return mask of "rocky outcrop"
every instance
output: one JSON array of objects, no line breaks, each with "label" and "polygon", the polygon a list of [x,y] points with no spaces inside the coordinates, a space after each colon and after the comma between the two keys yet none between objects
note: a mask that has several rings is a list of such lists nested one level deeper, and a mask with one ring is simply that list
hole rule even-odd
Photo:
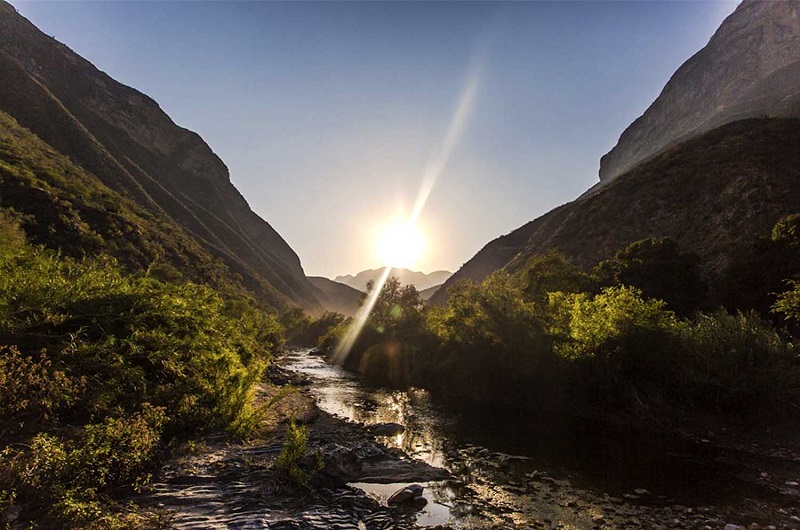
[{"label": "rocky outcrop", "polygon": [[266,283],[292,302],[314,310],[321,309],[313,288],[306,279],[298,256],[275,230],[251,210],[246,201],[231,183],[227,167],[197,134],[176,125],[152,98],[114,80],[68,48],[42,33],[7,3],[0,2],[0,102],[0,108],[51,146],[97,177],[109,188],[135,201],[156,216],[164,216],[177,224],[216,258],[222,260],[255,293],[258,285]]},{"label": "rocky outcrop", "polygon": [[606,183],[671,147],[727,123],[751,117],[800,117],[800,2],[788,0],[744,0],[723,23],[706,46],[680,67],[651,106],[623,132],[616,146],[600,160],[600,181]]}]

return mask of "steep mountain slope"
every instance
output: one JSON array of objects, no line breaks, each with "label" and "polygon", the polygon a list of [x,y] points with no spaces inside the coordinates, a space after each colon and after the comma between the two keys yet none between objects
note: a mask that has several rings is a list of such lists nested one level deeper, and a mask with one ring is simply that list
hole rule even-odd
[{"label": "steep mountain slope", "polygon": [[778,219],[789,213],[800,212],[800,119],[750,119],[728,124],[671,149],[601,187],[594,193],[557,208],[516,230],[491,242],[461,268],[431,300],[435,303],[446,301],[446,288],[460,279],[480,280],[493,271],[502,268],[513,271],[524,265],[530,257],[552,249],[562,252],[576,264],[587,269],[637,240],[648,237],[670,237],[684,249],[697,254],[706,273],[712,275],[723,268],[739,245],[748,245],[755,236],[767,234]]},{"label": "steep mountain slope", "polygon": [[318,298],[327,310],[337,312],[349,316],[354,316],[360,306],[363,296],[363,292],[341,283],[322,277],[313,277],[307,277],[312,285],[321,291]]},{"label": "steep mountain slope", "polygon": [[600,160],[600,182],[607,182],[630,170],[640,163],[672,146],[724,124],[751,117],[800,117],[800,2],[783,0],[768,1],[744,0],[722,24],[706,46],[680,67],[651,106],[623,132],[616,146]]},{"label": "steep mountain slope", "polygon": [[196,241],[205,253],[220,260],[232,271],[242,275],[242,283],[258,294],[274,289],[290,301],[313,310],[321,309],[314,289],[305,277],[298,257],[277,232],[251,210],[244,199],[231,183],[227,168],[198,135],[178,126],[147,96],[114,80],[63,45],[43,34],[5,2],[0,2],[0,104],[0,109],[110,189],[135,202],[147,212],[172,224],[171,230],[183,232],[185,237]]},{"label": "steep mountain slope", "polygon": [[[451,272],[442,270],[429,273],[394,268],[390,275],[397,278],[402,284],[406,285],[413,284],[420,291],[444,283],[452,274]],[[385,268],[364,270],[355,275],[349,275],[339,276],[335,278],[336,282],[343,283],[361,291],[366,291],[366,285],[369,280],[377,281],[384,272]]]}]

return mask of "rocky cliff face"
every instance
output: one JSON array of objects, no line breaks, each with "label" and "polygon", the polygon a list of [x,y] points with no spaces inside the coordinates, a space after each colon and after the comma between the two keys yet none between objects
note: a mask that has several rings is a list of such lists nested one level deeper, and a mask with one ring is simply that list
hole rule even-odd
[{"label": "rocky cliff face", "polygon": [[227,167],[198,135],[176,125],[151,98],[114,80],[65,46],[43,34],[6,2],[0,2],[0,108],[53,147],[97,177],[108,187],[132,199],[156,215],[165,215],[202,244],[210,254],[226,263],[232,271],[242,276],[246,285],[256,291],[258,284],[266,283],[295,303],[311,309],[320,309],[313,286],[306,279],[298,256],[275,230],[251,210],[245,200],[231,183]]},{"label": "rocky cliff face", "polygon": [[706,46],[682,65],[669,81],[659,96],[640,118],[635,121],[624,131],[615,147],[600,160],[600,181],[606,183],[668,148],[726,123],[750,117],[800,117],[800,2],[789,0],[745,0],[723,23]]},{"label": "rocky cliff face", "polygon": [[739,245],[747,245],[755,236],[766,234],[781,216],[800,211],[800,122],[800,79],[800,2],[744,0],[719,28],[707,46],[680,67],[648,110],[625,130],[615,148],[601,159],[600,184],[571,203],[564,205],[489,243],[460,269],[430,300],[442,304],[448,287],[460,279],[479,281],[498,269],[519,270],[532,256],[555,249],[586,270],[637,240],[649,237],[669,237],[701,257],[705,271],[710,276],[721,270]]}]

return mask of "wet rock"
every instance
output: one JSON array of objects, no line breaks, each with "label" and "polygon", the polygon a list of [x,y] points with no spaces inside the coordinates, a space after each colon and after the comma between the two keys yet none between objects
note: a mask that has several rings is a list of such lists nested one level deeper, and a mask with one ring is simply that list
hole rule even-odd
[{"label": "wet rock", "polygon": [[[398,490],[389,497],[386,504],[393,505],[401,505],[416,504],[415,499],[422,498],[422,494],[424,489],[420,484],[412,484]],[[428,502],[426,501],[421,505],[423,506]]]},{"label": "wet rock", "polygon": [[398,423],[390,422],[388,423],[381,423],[370,426],[368,429],[370,433],[376,436],[395,436],[402,433],[406,430],[404,426]]},{"label": "wet rock", "polygon": [[[320,484],[341,485],[351,480],[360,474],[362,467],[362,461],[354,451],[348,448],[338,445],[334,445],[333,447],[324,451],[321,456],[322,464],[322,469],[318,476],[318,480]],[[316,455],[307,455],[308,462],[304,462],[300,465],[304,467],[316,464]]]}]

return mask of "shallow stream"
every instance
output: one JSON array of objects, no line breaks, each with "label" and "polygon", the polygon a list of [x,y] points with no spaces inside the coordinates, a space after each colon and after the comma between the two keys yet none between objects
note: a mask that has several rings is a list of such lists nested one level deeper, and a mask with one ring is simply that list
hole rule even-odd
[{"label": "shallow stream", "polygon": [[[465,403],[437,401],[429,392],[420,389],[396,390],[367,387],[353,374],[303,350],[289,352],[282,362],[284,367],[312,379],[310,389],[322,410],[365,425],[394,422],[407,428],[403,434],[380,438],[386,446],[400,448],[415,458],[451,471],[454,480],[424,484],[428,505],[418,513],[417,523],[423,526],[449,524],[469,526],[472,522],[489,520],[520,525],[548,521],[563,527],[584,528],[599,527],[619,516],[637,521],[637,513],[646,513],[648,508],[678,516],[695,513],[691,506],[738,503],[759,493],[754,484],[739,479],[740,470],[708,443],[692,443],[678,438],[612,425],[603,422],[559,414],[494,408],[479,408]],[[392,492],[406,484],[382,484],[352,483],[383,503]]]}]

